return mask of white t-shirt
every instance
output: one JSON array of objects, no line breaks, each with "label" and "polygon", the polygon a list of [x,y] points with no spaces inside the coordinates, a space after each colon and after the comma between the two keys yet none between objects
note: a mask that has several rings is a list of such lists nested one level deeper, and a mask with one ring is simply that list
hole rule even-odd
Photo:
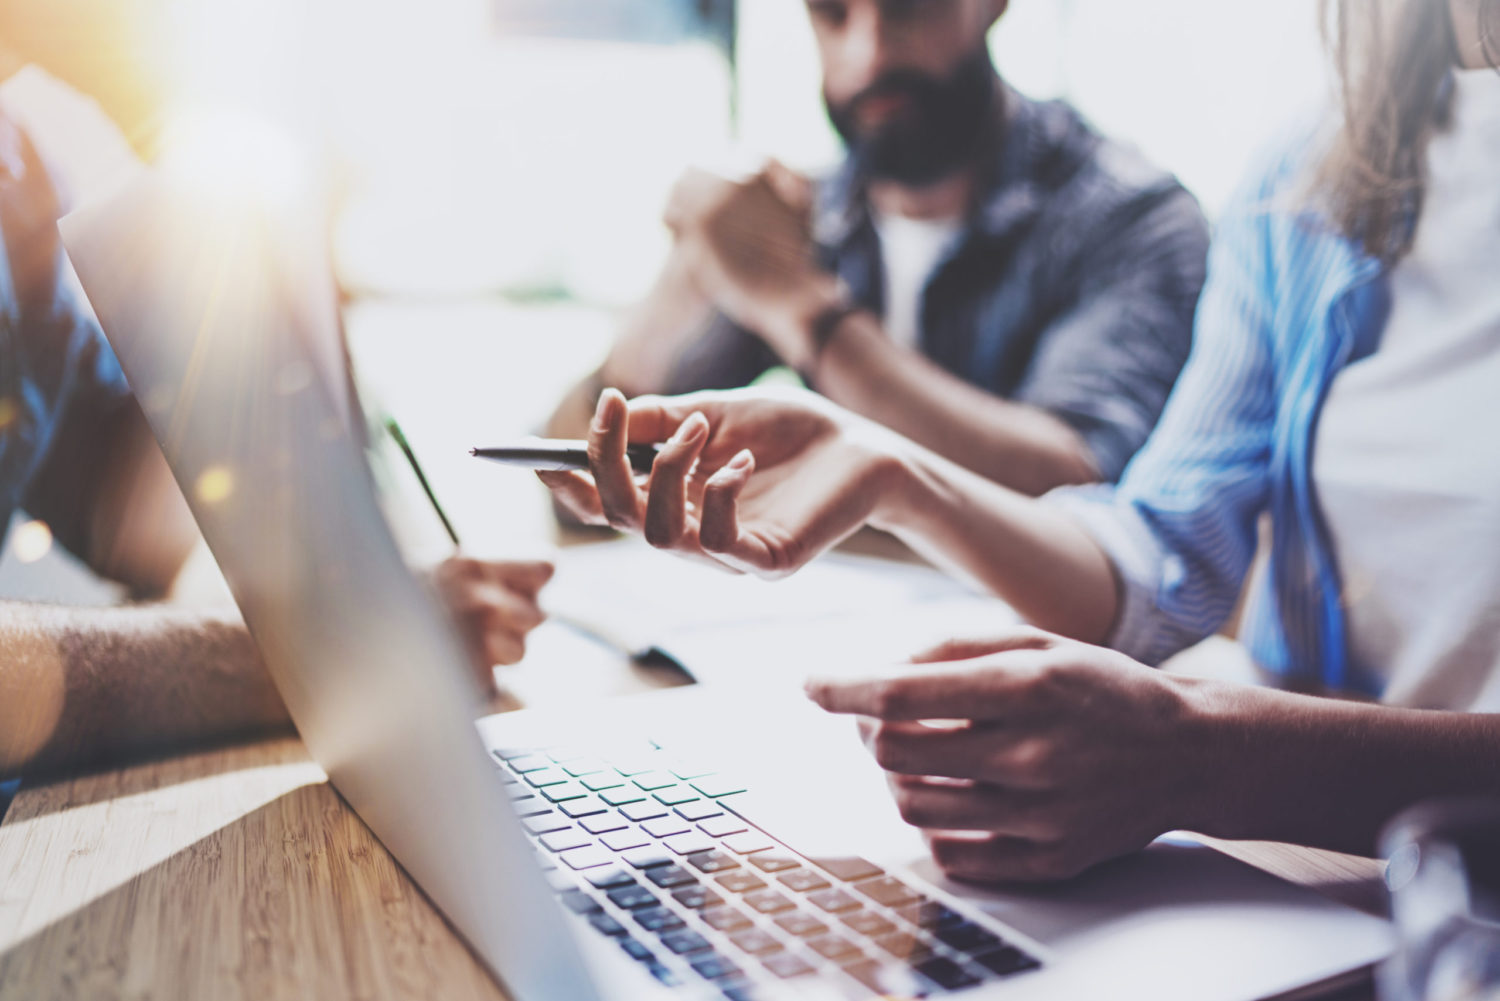
[{"label": "white t-shirt", "polygon": [[1383,700],[1394,705],[1500,712],[1500,75],[1490,69],[1458,73],[1453,127],[1434,138],[1428,153],[1429,185],[1413,251],[1391,271],[1392,312],[1377,352],[1349,366],[1335,378],[1320,419],[1312,475],[1332,538],[1344,585],[1351,654],[1356,665],[1386,682]]},{"label": "white t-shirt", "polygon": [[915,219],[875,212],[873,221],[879,239],[883,270],[885,311],[882,322],[892,342],[914,349],[920,344],[921,312],[925,288],[934,270],[959,233],[962,225],[958,219]]}]

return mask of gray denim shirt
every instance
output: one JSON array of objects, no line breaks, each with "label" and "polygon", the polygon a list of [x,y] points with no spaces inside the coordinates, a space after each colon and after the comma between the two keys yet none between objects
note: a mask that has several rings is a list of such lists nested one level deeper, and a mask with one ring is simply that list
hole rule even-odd
[{"label": "gray denim shirt", "polygon": [[[1097,134],[1065,103],[1032,101],[997,81],[1004,99],[996,103],[1001,122],[982,160],[982,187],[962,231],[927,281],[920,310],[920,350],[935,363],[959,378],[1000,396],[1046,410],[1076,429],[1087,443],[1105,480],[1115,480],[1152,430],[1188,354],[1196,302],[1204,281],[1209,229],[1195,200],[1173,177],[1145,163],[1139,155]],[[883,312],[882,257],[858,165],[851,160],[820,186],[813,231],[823,265],[843,278],[855,300],[878,315]],[[780,362],[759,338],[720,315],[680,357],[667,390],[672,393],[744,385]]]}]

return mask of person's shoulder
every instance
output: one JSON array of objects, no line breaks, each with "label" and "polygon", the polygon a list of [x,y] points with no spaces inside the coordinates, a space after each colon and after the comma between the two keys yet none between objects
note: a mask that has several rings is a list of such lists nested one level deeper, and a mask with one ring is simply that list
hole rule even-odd
[{"label": "person's shoulder", "polygon": [[1105,213],[1146,200],[1175,202],[1195,216],[1200,214],[1190,193],[1170,171],[1148,159],[1137,147],[1101,132],[1075,106],[1062,99],[1036,100],[1008,87],[1008,98],[1014,104],[1013,121],[1019,122],[1031,151],[1034,181],[1053,194],[1059,208],[1083,214]]}]

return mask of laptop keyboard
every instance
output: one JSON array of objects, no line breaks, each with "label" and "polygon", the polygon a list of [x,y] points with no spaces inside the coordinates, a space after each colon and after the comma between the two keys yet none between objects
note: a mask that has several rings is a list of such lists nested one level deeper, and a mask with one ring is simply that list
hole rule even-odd
[{"label": "laptop keyboard", "polygon": [[1037,969],[1039,962],[978,917],[961,913],[858,857],[806,858],[765,833],[734,810],[732,796],[746,790],[727,776],[687,766],[653,744],[605,758],[561,748],[492,750],[504,783],[561,902],[669,986],[708,980],[730,1001],[764,998],[766,985],[817,974],[845,976],[877,994],[938,997]]}]

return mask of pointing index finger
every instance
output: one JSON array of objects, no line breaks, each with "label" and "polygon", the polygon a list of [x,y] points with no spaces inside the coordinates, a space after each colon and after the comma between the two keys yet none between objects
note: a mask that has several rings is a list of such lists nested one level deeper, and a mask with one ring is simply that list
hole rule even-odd
[{"label": "pointing index finger", "polygon": [[1014,663],[1008,654],[988,659],[982,669],[954,664],[937,664],[925,669],[904,668],[879,675],[856,679],[809,679],[805,687],[808,697],[828,712],[865,716],[888,721],[908,721],[938,719],[960,719],[983,720],[1014,719],[1020,711],[1019,698],[1028,680],[1025,663]]}]

